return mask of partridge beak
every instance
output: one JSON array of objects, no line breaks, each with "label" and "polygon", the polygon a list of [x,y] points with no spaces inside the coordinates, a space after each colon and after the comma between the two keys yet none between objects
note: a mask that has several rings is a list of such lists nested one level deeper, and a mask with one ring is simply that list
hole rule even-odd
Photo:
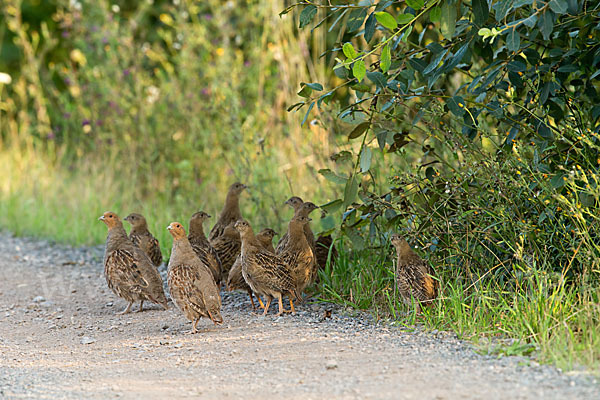
[{"label": "partridge beak", "polygon": [[172,226],[170,225],[169,226],[168,225],[166,229],[168,230],[171,230],[172,228]]},{"label": "partridge beak", "polygon": [[105,219],[104,215],[103,215],[99,217],[98,220],[102,221],[106,220]]}]

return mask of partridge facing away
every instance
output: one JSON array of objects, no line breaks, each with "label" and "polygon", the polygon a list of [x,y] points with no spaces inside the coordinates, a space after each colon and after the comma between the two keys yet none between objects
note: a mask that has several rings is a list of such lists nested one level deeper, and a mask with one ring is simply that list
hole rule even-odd
[{"label": "partridge facing away", "polygon": [[189,225],[189,232],[188,239],[194,251],[201,261],[208,265],[210,269],[217,286],[220,286],[222,275],[222,269],[221,262],[216,251],[205,236],[203,225],[203,223],[211,216],[203,211],[198,211],[192,215]]},{"label": "partridge facing away", "polygon": [[209,233],[209,239],[211,242],[223,234],[224,231],[227,226],[234,223],[242,218],[242,217],[239,205],[239,200],[240,194],[248,187],[244,184],[238,182],[231,185],[228,191],[223,209],[222,210],[217,221]]},{"label": "partridge facing away", "polygon": [[285,247],[278,247],[277,255],[290,267],[295,287],[298,294],[302,293],[306,287],[314,281],[317,272],[314,254],[305,235],[304,228],[309,222],[310,218],[297,215],[289,222],[287,234],[288,240]]},{"label": "partridge facing away", "polygon": [[201,317],[209,318],[216,324],[221,324],[223,319],[220,313],[221,301],[218,288],[214,280],[209,266],[198,258],[191,246],[182,225],[177,222],[173,222],[167,228],[173,237],[173,244],[172,251],[168,266],[168,284],[170,292],[176,306],[180,309],[187,319],[193,322],[192,333],[197,333],[197,325]]},{"label": "partridge facing away", "polygon": [[[253,310],[257,309],[256,308],[253,298],[253,294],[252,290],[243,277],[241,263],[241,253],[236,259],[229,273],[227,284],[227,291],[239,290],[243,290],[247,291],[250,298]],[[275,253],[272,243],[272,239],[276,235],[275,231],[267,227],[257,234],[256,238],[263,248],[271,253]]]},{"label": "partridge facing away", "polygon": [[316,258],[318,269],[324,270],[326,266],[330,253],[331,253],[330,264],[334,263],[338,256],[338,252],[334,244],[331,235],[320,235],[317,239],[315,244]]},{"label": "partridge facing away", "polygon": [[145,252],[156,267],[160,266],[163,258],[158,240],[149,232],[146,220],[142,215],[133,212],[123,219],[130,223],[132,227],[128,238],[137,246]]},{"label": "partridge facing away", "polygon": [[140,301],[140,306],[138,312],[143,310],[143,302],[147,300],[161,305],[167,310],[167,301],[163,289],[162,280],[158,272],[145,252],[131,242],[118,215],[112,212],[106,212],[98,218],[108,226],[108,232],[104,257],[104,274],[109,287],[116,295],[128,301],[128,305],[120,314],[128,313],[135,301]]},{"label": "partridge facing away", "polygon": [[222,235],[210,242],[216,252],[221,264],[223,277],[228,276],[230,270],[238,255],[240,254],[241,244],[240,236],[238,232],[234,227],[233,223],[225,228]]},{"label": "partridge facing away", "polygon": [[291,274],[290,267],[279,257],[265,249],[256,238],[250,225],[244,220],[240,220],[235,224],[235,228],[240,232],[242,243],[241,257],[242,275],[254,293],[265,296],[267,300],[264,309],[263,316],[267,313],[273,298],[277,297],[279,305],[279,311],[277,315],[281,315],[284,311],[282,300],[282,295],[288,295],[290,299],[291,312],[295,312],[293,304],[293,299],[298,299],[299,295],[295,287]]},{"label": "partridge facing away", "polygon": [[397,234],[391,235],[391,241],[395,248],[397,253],[397,268],[396,281],[397,287],[402,298],[406,304],[410,304],[413,297],[417,304],[417,312],[421,311],[421,305],[432,306],[434,300],[437,296],[439,286],[439,282],[433,278],[433,272],[427,262],[417,255],[411,248],[407,241]]},{"label": "partridge facing away", "polygon": [[[292,204],[295,210],[294,217],[298,216],[301,217],[309,217],[311,212],[318,208],[314,203],[310,202],[305,202],[296,208],[296,203],[287,203],[294,199],[292,196],[285,204]],[[311,229],[309,224],[304,225],[304,233],[309,244],[314,254],[315,250],[315,242],[314,235]],[[282,249],[287,246],[288,236],[287,231],[281,238],[278,243],[276,247],[276,253],[280,253]]]}]

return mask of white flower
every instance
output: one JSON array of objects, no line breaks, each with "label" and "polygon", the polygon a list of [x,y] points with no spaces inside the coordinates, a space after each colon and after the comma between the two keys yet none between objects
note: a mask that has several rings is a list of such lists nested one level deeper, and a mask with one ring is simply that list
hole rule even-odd
[{"label": "white flower", "polygon": [[12,79],[10,75],[6,73],[0,72],[0,84],[8,85],[9,84],[12,82]]},{"label": "white flower", "polygon": [[160,94],[160,90],[155,86],[149,86],[146,90],[147,98],[146,96],[146,101],[150,104],[152,104],[156,102],[159,98]]}]

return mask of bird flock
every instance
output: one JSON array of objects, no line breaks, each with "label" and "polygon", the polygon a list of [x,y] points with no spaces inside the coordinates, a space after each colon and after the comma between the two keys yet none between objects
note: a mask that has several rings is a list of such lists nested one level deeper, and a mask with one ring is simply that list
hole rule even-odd
[{"label": "bird flock", "polygon": [[[239,204],[240,196],[247,186],[241,183],[235,183],[229,188],[221,214],[207,237],[204,232],[204,224],[211,216],[203,211],[195,212],[190,218],[188,235],[181,222],[171,222],[167,228],[173,239],[172,252],[168,263],[167,280],[170,296],[176,306],[193,325],[190,333],[197,333],[197,325],[201,318],[208,318],[216,324],[222,324],[220,287],[224,285],[229,290],[242,290],[248,293],[253,309],[256,310],[255,295],[265,316],[273,300],[278,302],[278,316],[288,312],[295,313],[294,301],[301,302],[303,292],[316,281],[319,269],[324,269],[327,262],[334,263],[337,257],[337,251],[330,235],[321,235],[316,240],[310,226],[310,215],[318,206],[295,196],[284,202],[295,210],[286,230],[274,248],[272,242],[276,232],[268,227],[255,234],[249,222],[242,217]],[[108,210],[99,218],[108,228],[104,261],[104,273],[108,286],[115,294],[129,302],[121,314],[130,312],[134,302],[140,302],[138,311],[142,311],[144,301],[150,301],[168,309],[162,280],[157,268],[163,262],[158,240],[149,232],[146,218],[134,212],[123,219],[133,226],[128,236],[118,215]],[[391,241],[396,249],[398,257],[396,280],[399,293],[405,302],[416,301],[420,310],[420,305],[431,305],[437,295],[438,281],[432,277],[432,270],[399,235],[392,235]],[[289,310],[284,305],[284,296],[289,300]]]}]

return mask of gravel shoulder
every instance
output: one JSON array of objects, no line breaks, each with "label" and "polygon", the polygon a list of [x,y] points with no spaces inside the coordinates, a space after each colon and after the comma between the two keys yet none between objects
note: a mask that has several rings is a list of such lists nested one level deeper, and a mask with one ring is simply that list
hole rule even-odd
[{"label": "gravel shoulder", "polygon": [[[427,333],[420,330],[406,330],[387,324],[377,323],[366,313],[350,313],[331,304],[302,304],[296,316],[274,317],[275,308],[264,318],[252,313],[247,295],[243,293],[223,293],[223,325],[215,326],[206,319],[199,324],[201,333],[189,336],[190,325],[171,303],[168,312],[150,304],[147,311],[120,316],[116,315],[126,304],[107,289],[102,270],[102,247],[73,248],[35,239],[15,238],[7,234],[0,235],[0,398],[12,399],[33,398],[39,399],[186,398],[263,398],[275,396],[290,399],[567,399],[600,399],[600,386],[591,377],[567,375],[550,366],[541,366],[520,357],[495,358],[476,354],[470,345],[445,332]],[[332,317],[325,318],[328,309]]]}]

